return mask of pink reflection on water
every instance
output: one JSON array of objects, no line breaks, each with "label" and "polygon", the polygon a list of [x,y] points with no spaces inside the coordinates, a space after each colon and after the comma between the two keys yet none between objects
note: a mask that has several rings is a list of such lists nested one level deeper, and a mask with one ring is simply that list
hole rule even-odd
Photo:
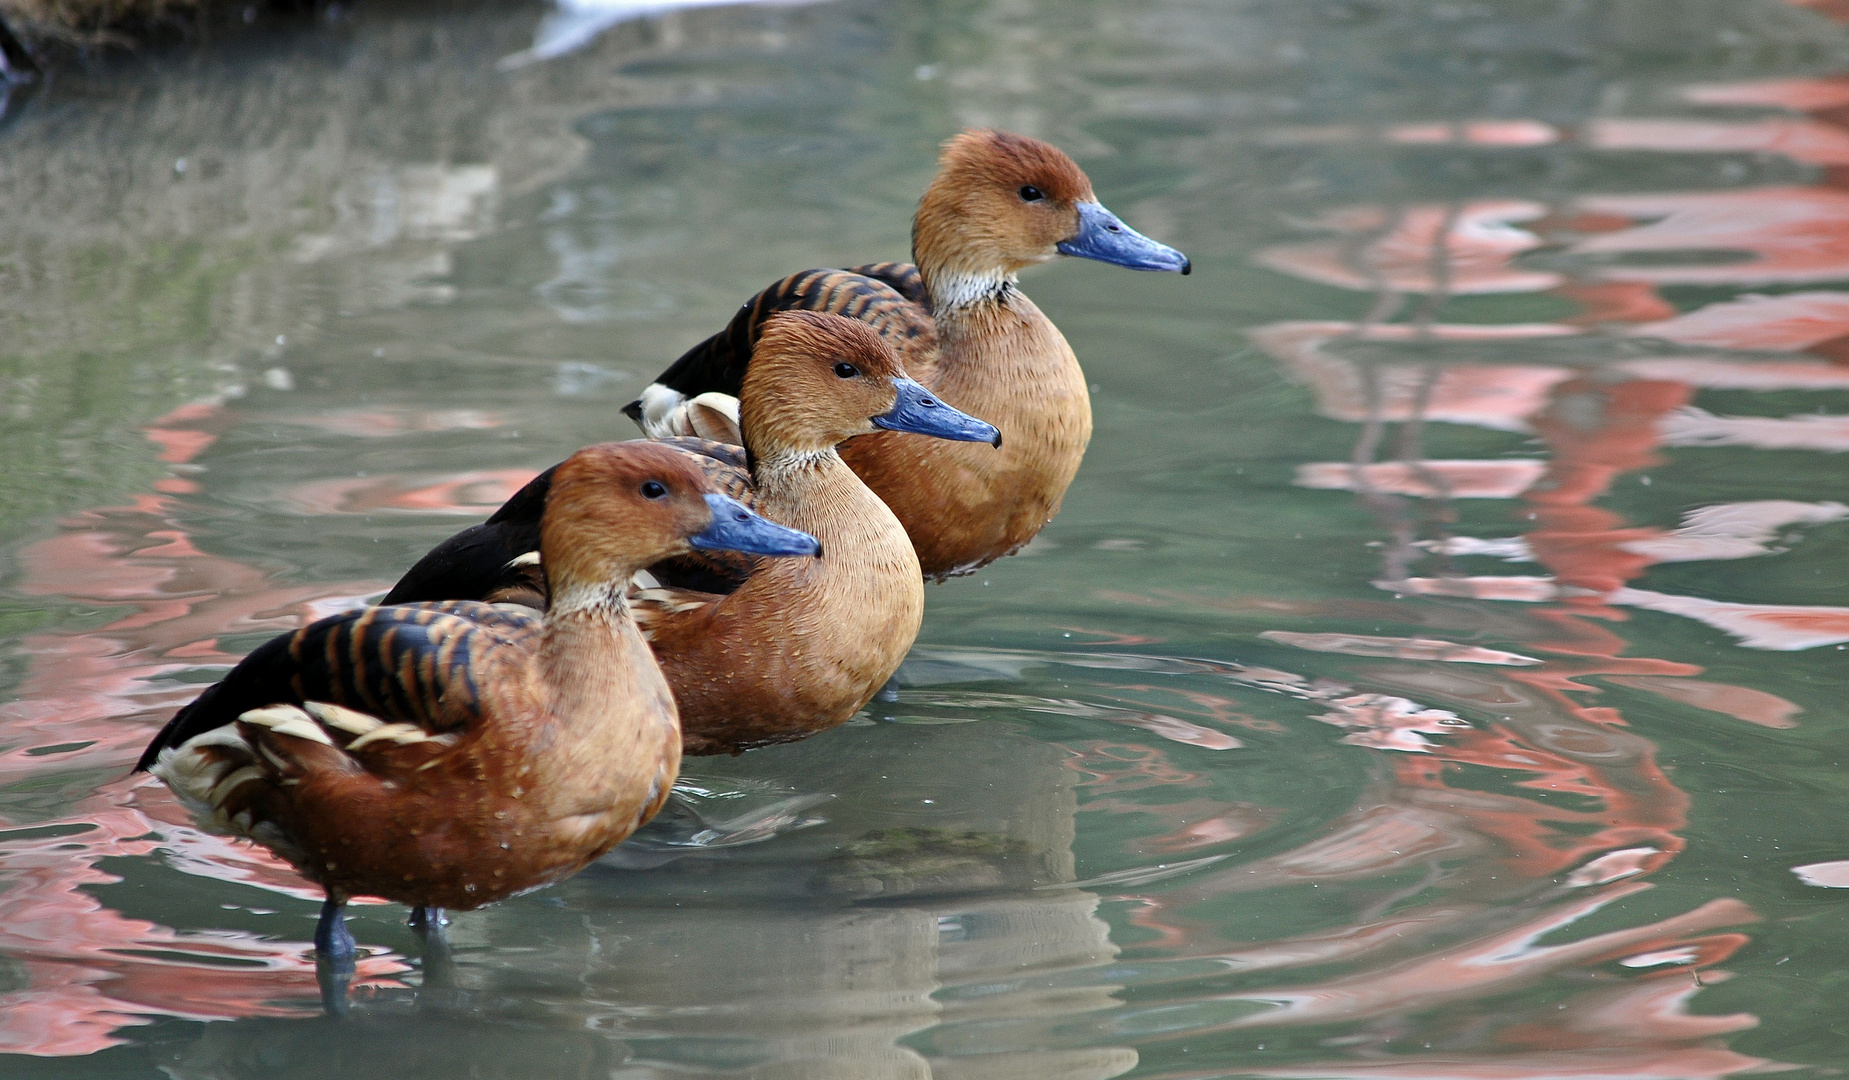
[{"label": "pink reflection on water", "polygon": [[1665,1080],[1704,1080],[1748,1072],[1777,1071],[1786,1068],[1768,1060],[1735,1053],[1717,1042],[1718,1037],[1757,1026],[1752,1014],[1698,1015],[1687,1012],[1689,1003],[1703,985],[1727,981],[1729,973],[1704,970],[1700,980],[1671,979],[1579,991],[1558,1003],[1525,1010],[1497,1032],[1497,1040],[1508,1047],[1499,1052],[1465,1051],[1399,1053],[1370,1060],[1345,1059],[1284,1068],[1258,1068],[1251,1074],[1271,1077],[1412,1078],[1423,1080],[1552,1080],[1556,1078],[1661,1078]]},{"label": "pink reflection on water", "polygon": [[1066,747],[1070,755],[1062,764],[1080,775],[1079,786],[1090,793],[1099,795],[1157,787],[1187,788],[1204,786],[1208,781],[1200,773],[1179,768],[1172,763],[1164,750],[1159,747],[1093,740]]},{"label": "pink reflection on water", "polygon": [[[1849,449],[1842,417],[1728,417],[1694,406],[1695,391],[1849,389],[1849,308],[1840,291],[1736,298],[1681,313],[1655,291],[1661,284],[1792,285],[1849,279],[1849,79],[1835,78],[1690,89],[1689,97],[1713,103],[1779,105],[1817,115],[1745,121],[1601,117],[1574,134],[1592,149],[1775,153],[1831,168],[1821,186],[1581,197],[1501,222],[1534,242],[1450,228],[1487,205],[1346,208],[1315,223],[1344,232],[1344,243],[1278,245],[1258,257],[1263,265],[1305,279],[1374,293],[1374,309],[1365,323],[1288,323],[1258,328],[1253,339],[1316,393],[1319,413],[1362,426],[1352,462],[1300,465],[1300,485],[1356,492],[1387,534],[1379,585],[1402,595],[1522,600],[1543,606],[1482,622],[1544,664],[1485,668],[1413,663],[1355,671],[1365,709],[1325,715],[1393,754],[1382,807],[1351,812],[1317,844],[1272,860],[1204,873],[1130,908],[1132,921],[1163,933],[1163,942],[1204,940],[1186,910],[1228,889],[1332,883],[1358,865],[1407,883],[1349,926],[1292,942],[1220,953],[1231,963],[1363,962],[1330,979],[1209,998],[1273,1006],[1224,1022],[1226,1028],[1360,1020],[1366,1033],[1339,1041],[1378,1048],[1380,1054],[1256,1072],[1261,1075],[1386,1077],[1719,1076],[1776,1065],[1730,1051],[1713,1040],[1754,1024],[1753,1016],[1695,1017],[1685,1007],[1701,983],[1693,971],[1722,961],[1747,939],[1717,930],[1757,917],[1726,897],[1655,924],[1544,946],[1539,940],[1625,894],[1680,851],[1688,804],[1616,709],[1586,700],[1610,684],[1774,728],[1791,728],[1799,707],[1770,691],[1700,679],[1696,664],[1637,656],[1615,629],[1635,607],[1675,613],[1723,628],[1751,648],[1792,649],[1849,641],[1849,609],[1673,597],[1635,584],[1656,562],[1757,557],[1783,550],[1792,525],[1839,521],[1841,505],[1770,499],[1699,509],[1674,530],[1633,524],[1598,504],[1622,477],[1648,484],[1666,446],[1727,446],[1834,453]],[[1446,326],[1433,318],[1445,297],[1510,285],[1522,269],[1515,256],[1551,240],[1569,256],[1551,292],[1585,310],[1557,325]],[[1547,455],[1527,484],[1496,486],[1421,452],[1426,421],[1538,434]],[[1625,984],[1572,994],[1562,1004],[1464,1011],[1448,1033],[1446,1012],[1575,967],[1627,972]],[[1520,537],[1451,537],[1452,499],[1515,498]],[[1429,557],[1485,556],[1539,563],[1545,576],[1408,572]],[[1419,952],[1402,937],[1429,938],[1422,915],[1486,932]],[[1511,879],[1555,883],[1532,893],[1527,922],[1497,927],[1520,891]],[[1414,1013],[1426,1053],[1389,1050]],[[1432,141],[1469,142],[1468,123],[1426,133]],[[1446,842],[1483,856],[1431,858]],[[1428,300],[1392,325],[1409,292]],[[1490,862],[1504,872],[1492,886],[1477,868]],[[1503,905],[1457,903],[1501,894]]]},{"label": "pink reflection on water", "polygon": [[[1499,1054],[1400,1055],[1376,1061],[1346,1060],[1295,1067],[1244,1070],[1255,1076],[1325,1080],[1594,1080],[1711,1080],[1747,1072],[1761,1072],[1782,1067],[1763,1058],[1746,1056],[1719,1046],[1668,1046],[1617,1050],[1603,1048]],[[1160,1074],[1151,1080],[1204,1080],[1224,1074]]]},{"label": "pink reflection on water", "polygon": [[297,485],[283,492],[283,496],[298,507],[314,514],[363,513],[385,510],[487,516],[538,474],[530,469],[470,471],[448,474],[392,475],[324,480]]},{"label": "pink reflection on water", "polygon": [[[107,783],[52,820],[5,822],[33,831],[0,841],[0,951],[22,966],[29,985],[0,995],[0,1049],[34,1055],[88,1054],[122,1041],[111,1033],[157,1016],[203,1019],[300,1013],[319,1001],[313,965],[306,957],[306,919],[282,940],[229,931],[180,931],[119,914],[86,890],[120,880],[97,865],[109,857],[160,857],[187,872],[304,899],[318,899],[320,893],[258,848],[197,832],[163,789],[144,776]],[[143,495],[124,506],[85,511],[62,522],[61,533],[21,551],[22,593],[60,597],[113,614],[98,629],[31,634],[14,645],[29,665],[16,700],[0,707],[0,726],[12,748],[0,754],[0,780],[87,785],[94,770],[126,771],[156,726],[200,689],[199,675],[236,660],[216,645],[220,634],[280,631],[356,603],[380,587],[371,581],[277,587],[256,567],[202,552],[190,541],[180,504],[165,495]],[[209,402],[174,411],[147,431],[169,464],[188,464],[237,419]],[[385,983],[406,965],[386,952],[362,960],[358,982]]]},{"label": "pink reflection on water", "polygon": [[[136,786],[147,791],[146,780],[110,784],[52,825],[89,826],[85,832],[34,839],[1,839],[0,951],[24,970],[26,987],[0,995],[0,1052],[48,1056],[86,1055],[123,1041],[114,1032],[161,1017],[205,1020],[244,1016],[298,1015],[319,1005],[315,970],[303,940],[277,940],[236,931],[179,931],[113,911],[86,890],[121,880],[96,865],[102,858],[150,857],[174,845],[163,823],[135,808]],[[251,849],[223,839],[196,835],[184,853],[202,867],[220,859],[233,868],[251,865]],[[310,893],[290,869],[266,860],[261,875],[235,872],[221,876],[303,896]],[[407,966],[387,952],[362,959],[355,982],[368,985],[398,985],[391,976]],[[306,933],[310,925],[303,919],[296,933]]]},{"label": "pink reflection on water", "polygon": [[1588,144],[1603,149],[1679,151],[1695,145],[1709,152],[1741,152],[1777,154],[1812,165],[1849,165],[1849,133],[1838,127],[1808,119],[1764,118],[1751,121],[1723,121],[1676,118],[1627,118],[1595,120],[1585,126],[1584,139]]},{"label": "pink reflection on water", "polygon": [[1849,642],[1849,607],[1735,603],[1628,588],[1616,591],[1610,598],[1613,603],[1688,617],[1725,631],[1746,647],[1777,651],[1793,651]]},{"label": "pink reflection on water", "polygon": [[1383,462],[1357,467],[1344,463],[1312,463],[1298,466],[1295,482],[1301,487],[1330,490],[1368,490],[1391,494],[1433,497],[1501,499],[1512,497],[1530,488],[1545,471],[1544,462],[1523,460],[1426,460],[1415,463]]},{"label": "pink reflection on water", "polygon": [[1631,256],[1655,252],[1738,253],[1744,258],[1717,262],[1695,257],[1682,262],[1619,262],[1603,266],[1596,274],[1605,280],[1674,284],[1698,284],[1742,286],[1823,282],[1849,278],[1849,193],[1824,188],[1773,187],[1719,192],[1585,196],[1579,204],[1589,211],[1618,215],[1641,223],[1633,227],[1582,239],[1568,248],[1575,255]]},{"label": "pink reflection on water", "polygon": [[[216,647],[218,636],[233,633],[278,632],[356,603],[379,587],[375,582],[354,582],[278,587],[258,568],[200,552],[193,544],[180,517],[181,505],[165,495],[142,495],[126,506],[82,512],[61,522],[61,533],[21,550],[19,591],[30,596],[60,597],[120,614],[96,630],[29,635],[14,646],[30,663],[16,700],[0,708],[0,725],[21,744],[0,756],[0,780],[44,772],[48,761],[34,753],[51,745],[85,742],[85,767],[127,765],[138,755],[156,721],[197,693],[198,683],[174,681],[174,676],[237,660]],[[162,456],[179,464],[202,452],[231,419],[222,407],[206,405],[181,408],[148,429],[159,446],[184,448],[183,454]]]},{"label": "pink reflection on water", "polygon": [[1690,678],[1671,678],[1635,675],[1611,675],[1604,678],[1605,682],[1647,691],[1672,700],[1729,716],[1761,727],[1786,729],[1798,726],[1793,716],[1803,711],[1800,706],[1780,696],[1756,689]]},{"label": "pink reflection on water", "polygon": [[1392,143],[1417,146],[1462,145],[1489,147],[1526,147],[1550,145],[1560,140],[1560,132],[1554,125],[1530,120],[1471,120],[1473,121],[1395,124],[1379,130],[1351,125],[1285,126],[1272,127],[1257,133],[1256,139],[1263,144],[1283,146],[1322,145],[1370,141],[1377,137]]},{"label": "pink reflection on water", "polygon": [[1621,897],[1646,886],[1633,884],[1611,887],[1602,894],[1561,904],[1520,926],[1413,959],[1320,982],[1224,996],[1223,1000],[1246,1000],[1271,1004],[1275,1007],[1228,1022],[1227,1029],[1320,1023],[1333,1019],[1355,1020],[1407,1012],[1411,1002],[1420,1010],[1507,990],[1564,969],[1614,961],[1630,955],[1681,946],[1697,947],[1704,963],[1719,962],[1745,942],[1739,935],[1703,935],[1706,931],[1758,920],[1748,906],[1734,899],[1717,899],[1683,915],[1642,926],[1607,932],[1561,944],[1540,945],[1539,938],[1564,928]]},{"label": "pink reflection on water", "polygon": [[1753,295],[1712,304],[1657,321],[1644,322],[1625,331],[1631,336],[1658,338],[1683,344],[1756,351],[1797,352],[1825,345],[1849,334],[1849,293],[1806,291],[1774,296]]},{"label": "pink reflection on water", "polygon": [[1427,420],[1468,424],[1500,430],[1528,431],[1527,418],[1542,408],[1553,385],[1572,377],[1572,371],[1555,366],[1514,364],[1448,365],[1433,379],[1422,364],[1375,364],[1371,373],[1328,350],[1330,345],[1351,342],[1407,344],[1422,342],[1435,336],[1451,343],[1482,343],[1488,351],[1500,343],[1572,336],[1579,331],[1565,325],[1535,324],[1420,327],[1394,324],[1360,329],[1355,324],[1331,321],[1273,323],[1253,329],[1249,335],[1268,353],[1286,362],[1292,377],[1313,386],[1320,415],[1359,424],[1372,417],[1403,423],[1418,414]]},{"label": "pink reflection on water", "polygon": [[1849,106],[1849,77],[1830,77],[1780,79],[1714,84],[1693,84],[1681,89],[1681,96],[1692,102],[1710,105],[1750,105],[1785,108],[1796,112],[1819,113]]},{"label": "pink reflection on water", "polygon": [[1542,245],[1542,239],[1516,224],[1542,217],[1547,211],[1541,204],[1519,200],[1482,200],[1453,207],[1425,205],[1394,211],[1368,206],[1331,211],[1308,224],[1338,234],[1334,239],[1282,244],[1263,249],[1255,258],[1262,266],[1301,278],[1342,288],[1463,294],[1523,292],[1549,288],[1562,280],[1557,273],[1525,269],[1513,264],[1514,256]]}]

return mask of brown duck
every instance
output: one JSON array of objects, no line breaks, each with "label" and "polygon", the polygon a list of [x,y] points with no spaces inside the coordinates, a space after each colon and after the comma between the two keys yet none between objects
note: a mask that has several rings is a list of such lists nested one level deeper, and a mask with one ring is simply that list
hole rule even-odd
[{"label": "brown duck", "polygon": [[716,490],[699,461],[668,446],[636,442],[587,447],[554,470],[538,537],[552,602],[545,614],[469,601],[366,608],[324,619],[261,646],[165,726],[140,759],[211,827],[268,846],[327,891],[315,940],[322,962],[350,969],[355,948],[341,911],[351,895],[380,896],[424,908],[474,908],[570,875],[614,846],[659,811],[677,774],[681,753],[675,702],[625,598],[631,576],[645,564],[707,547],[767,555],[817,555],[815,538],[764,520]]},{"label": "brown duck", "polygon": [[[686,754],[727,753],[800,738],[842,723],[868,702],[892,675],[917,635],[924,605],[918,558],[897,517],[843,461],[837,445],[881,430],[992,444],[1000,438],[994,427],[942,404],[903,370],[894,351],[868,326],[836,315],[796,310],[768,317],[741,387],[739,416],[744,452],[687,438],[676,443],[706,452],[714,484],[747,499],[763,517],[816,536],[822,547],[822,559],[731,562],[685,558],[658,563],[637,577],[631,604],[679,703]],[[432,551],[395,586],[387,602],[463,597],[543,603],[543,583],[531,579],[531,519],[550,477],[543,474],[482,525],[466,530]]]},{"label": "brown duck", "polygon": [[1091,258],[1135,269],[1189,272],[1191,264],[1179,251],[1141,236],[1100,205],[1084,172],[1058,148],[1024,136],[984,130],[966,132],[946,142],[937,175],[922,198],[913,223],[913,264],[881,263],[844,270],[810,270],[779,281],[748,301],[726,329],[689,350],[625,409],[652,436],[693,435],[736,442],[737,396],[771,315],[781,310],[818,310],[844,315],[874,327],[899,353],[907,371],[947,403],[995,424],[1005,438],[1000,452],[885,433],[844,445],[841,457],[898,516],[915,546],[924,575],[935,580],[972,570],[1025,545],[1054,515],[1080,464],[1092,430],[1087,380],[1060,330],[1015,286],[1018,271],[1063,255]]}]

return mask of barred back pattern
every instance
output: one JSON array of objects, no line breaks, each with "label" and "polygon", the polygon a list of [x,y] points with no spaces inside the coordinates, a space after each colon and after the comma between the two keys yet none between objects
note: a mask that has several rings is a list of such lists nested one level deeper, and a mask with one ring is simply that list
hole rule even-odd
[{"label": "barred back pattern", "polygon": [[[908,263],[877,263],[845,270],[814,269],[791,275],[766,288],[745,303],[723,331],[694,346],[658,377],[656,382],[689,397],[710,391],[738,396],[751,355],[769,317],[779,311],[804,310],[835,314],[871,325],[904,357],[912,343],[934,336],[927,291],[916,267]],[[627,412],[639,418],[639,403],[632,403]]]}]

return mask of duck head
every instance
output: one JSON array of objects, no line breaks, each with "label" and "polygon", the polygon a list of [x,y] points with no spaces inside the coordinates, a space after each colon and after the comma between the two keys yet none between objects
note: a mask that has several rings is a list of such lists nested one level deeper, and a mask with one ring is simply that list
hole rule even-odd
[{"label": "duck head", "polygon": [[906,375],[895,352],[866,324],[835,315],[808,311],[785,311],[767,320],[748,367],[740,393],[740,426],[749,450],[758,461],[821,454],[851,437],[884,429],[960,441],[983,441],[1000,446],[1000,434],[995,427],[948,406]]},{"label": "duck head", "polygon": [[1182,252],[1137,233],[1099,203],[1084,172],[1065,153],[1039,140],[991,129],[960,133],[945,143],[938,173],[921,200],[912,231],[914,258],[939,304],[959,299],[972,290],[993,289],[1022,269],[1063,255],[1094,259],[1133,269],[1190,272],[1191,264]]},{"label": "duck head", "polygon": [[671,447],[643,441],[599,444],[580,450],[556,469],[549,489],[541,525],[541,552],[555,608],[572,595],[588,598],[620,595],[634,571],[693,549],[723,549],[770,556],[821,555],[820,543],[808,534],[769,522],[717,490],[691,456]]}]

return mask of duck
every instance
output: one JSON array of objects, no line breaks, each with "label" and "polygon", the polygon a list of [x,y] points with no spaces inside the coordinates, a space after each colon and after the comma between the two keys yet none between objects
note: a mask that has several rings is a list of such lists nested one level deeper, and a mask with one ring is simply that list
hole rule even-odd
[{"label": "duck", "polygon": [[[994,426],[948,406],[907,374],[897,354],[872,327],[842,316],[800,309],[771,314],[764,322],[738,397],[739,445],[672,436],[674,444],[706,458],[714,482],[770,520],[816,536],[828,557],[819,561],[671,559],[646,568],[635,582],[631,605],[680,705],[684,754],[727,754],[800,739],[843,723],[868,703],[893,675],[920,630],[924,604],[922,571],[913,545],[897,516],[843,460],[842,445],[888,430],[977,445],[990,454],[1006,443]],[[533,512],[551,481],[543,473],[488,519],[434,548],[395,585],[386,602],[486,597],[512,603],[545,602],[530,572]]]},{"label": "duck", "polygon": [[971,130],[949,139],[913,221],[913,263],[879,263],[838,270],[814,269],[783,278],[747,301],[725,329],[689,349],[624,409],[648,435],[736,440],[736,398],[770,317],[782,310],[817,310],[848,316],[877,330],[898,351],[907,372],[948,404],[994,423],[1006,438],[1000,454],[888,432],[855,440],[842,448],[843,459],[896,514],[916,548],[923,574],[933,582],[969,572],[1022,548],[1054,517],[1088,447],[1092,422],[1087,379],[1063,334],[1017,286],[1018,271],[1068,255],[1140,270],[1191,273],[1191,262],[1182,252],[1143,236],[1101,205],[1086,174],[1064,152],[1041,140],[996,130]]},{"label": "duck", "polygon": [[314,939],[318,964],[351,969],[356,950],[342,910],[350,897],[367,894],[415,906],[413,925],[441,924],[443,909],[473,909],[567,877],[608,851],[660,810],[678,773],[681,751],[676,700],[632,613],[627,593],[630,577],[648,563],[702,549],[820,561],[815,537],[768,521],[715,489],[701,463],[671,446],[635,441],[585,447],[556,469],[544,501],[538,541],[551,602],[545,611],[468,601],[366,607],[325,618],[259,647],[161,729],[136,766],[159,777],[206,827],[268,847],[326,892]]}]

